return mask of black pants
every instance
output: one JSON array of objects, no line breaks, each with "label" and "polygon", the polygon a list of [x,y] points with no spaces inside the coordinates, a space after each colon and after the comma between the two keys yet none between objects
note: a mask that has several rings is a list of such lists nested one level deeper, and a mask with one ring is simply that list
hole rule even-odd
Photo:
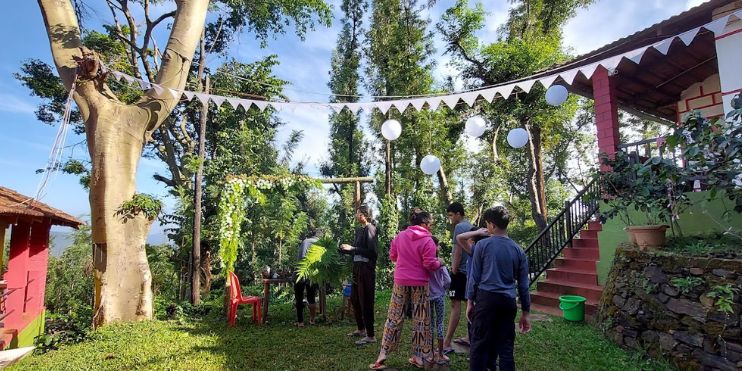
[{"label": "black pants", "polygon": [[513,356],[515,333],[515,320],[517,309],[515,299],[505,295],[478,290],[472,323],[470,345],[470,371],[483,371],[487,369],[495,370],[496,365],[499,357],[499,370],[506,371],[515,370],[514,354]]},{"label": "black pants", "polygon": [[374,337],[374,312],[375,290],[375,267],[371,264],[363,262],[354,262],[352,268],[352,283],[351,300],[358,330],[365,330],[368,337]]},{"label": "black pants", "polygon": [[307,300],[308,304],[315,304],[315,300],[318,287],[316,284],[311,284],[309,280],[304,279],[300,280],[294,284],[294,291],[296,303],[297,316],[297,320],[300,324],[304,322],[303,308],[304,310],[304,292],[306,288]]}]

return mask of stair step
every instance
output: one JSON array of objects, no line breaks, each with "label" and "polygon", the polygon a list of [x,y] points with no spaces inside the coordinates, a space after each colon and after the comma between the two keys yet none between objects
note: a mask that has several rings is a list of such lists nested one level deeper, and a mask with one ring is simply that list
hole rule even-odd
[{"label": "stair step", "polygon": [[599,230],[584,229],[579,232],[579,234],[580,238],[587,239],[597,239],[598,237]]},{"label": "stair step", "polygon": [[555,260],[554,266],[560,268],[570,268],[584,270],[589,270],[596,271],[596,260],[586,259],[578,259],[564,258],[560,257]]},{"label": "stair step", "polygon": [[598,221],[591,221],[587,223],[587,229],[591,230],[600,231],[602,230],[602,224]]},{"label": "stair step", "polygon": [[548,280],[537,282],[537,290],[540,292],[548,292],[561,295],[577,295],[582,296],[592,301],[599,301],[602,294],[603,287],[596,284],[587,284],[546,278]]},{"label": "stair step", "polygon": [[563,250],[565,258],[572,259],[588,260],[592,260],[599,261],[599,249],[593,248],[581,248],[574,247],[570,248],[566,248]]},{"label": "stair step", "polygon": [[[558,310],[561,316],[561,309],[559,309],[560,300],[558,299],[561,295],[548,292],[543,292],[537,291],[532,293],[531,294],[531,302],[542,307],[549,307]],[[593,315],[597,309],[598,301],[588,299],[585,303],[585,311],[587,315]]]},{"label": "stair step", "polygon": [[596,238],[586,238],[580,237],[578,238],[574,238],[572,241],[572,247],[598,249],[599,247],[598,239]]},{"label": "stair step", "polygon": [[563,315],[562,311],[557,307],[548,306],[544,306],[539,304],[532,303],[531,308],[531,312],[537,312],[544,313],[557,317],[562,317]]},{"label": "stair step", "polygon": [[563,268],[555,268],[547,269],[547,279],[554,279],[560,281],[577,282],[587,284],[597,284],[597,273],[595,269],[589,270],[584,270],[572,268]]}]

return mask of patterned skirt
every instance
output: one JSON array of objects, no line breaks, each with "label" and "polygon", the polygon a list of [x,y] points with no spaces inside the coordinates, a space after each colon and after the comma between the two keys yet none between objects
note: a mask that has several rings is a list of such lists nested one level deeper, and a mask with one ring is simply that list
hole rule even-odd
[{"label": "patterned skirt", "polygon": [[429,290],[428,286],[402,286],[394,284],[393,290],[388,311],[388,316],[384,328],[381,349],[387,355],[397,350],[399,346],[404,320],[404,309],[406,303],[410,303],[412,308],[412,329],[413,333],[412,342],[412,354],[427,362],[432,361],[433,357],[432,351],[433,339],[431,331],[431,323],[429,294]]}]

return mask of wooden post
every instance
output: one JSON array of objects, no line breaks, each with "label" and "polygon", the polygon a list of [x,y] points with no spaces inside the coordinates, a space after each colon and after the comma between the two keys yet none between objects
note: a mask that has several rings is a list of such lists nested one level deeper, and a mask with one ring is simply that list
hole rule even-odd
[{"label": "wooden post", "polygon": [[361,203],[361,186],[359,181],[355,182],[354,200],[355,208],[357,209],[360,207]]},{"label": "wooden post", "polygon": [[[207,101],[202,104],[201,112],[199,134],[199,161],[194,188],[194,211],[192,251],[192,260],[191,281],[191,302],[194,306],[200,304],[200,296],[201,256],[200,258],[201,246],[200,242],[201,234],[202,197],[201,193],[204,163],[205,157],[205,138],[209,104]],[[209,91],[209,75],[205,77],[204,91],[207,95]]]}]

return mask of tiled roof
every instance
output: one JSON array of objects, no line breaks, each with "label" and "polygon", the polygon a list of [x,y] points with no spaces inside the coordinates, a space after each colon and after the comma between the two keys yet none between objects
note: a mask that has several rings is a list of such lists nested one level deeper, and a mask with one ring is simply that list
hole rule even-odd
[{"label": "tiled roof", "polygon": [[11,189],[0,186],[0,216],[42,218],[50,218],[52,224],[72,227],[76,228],[85,223],[80,220],[60,210],[53,208],[30,197],[21,194]]}]

